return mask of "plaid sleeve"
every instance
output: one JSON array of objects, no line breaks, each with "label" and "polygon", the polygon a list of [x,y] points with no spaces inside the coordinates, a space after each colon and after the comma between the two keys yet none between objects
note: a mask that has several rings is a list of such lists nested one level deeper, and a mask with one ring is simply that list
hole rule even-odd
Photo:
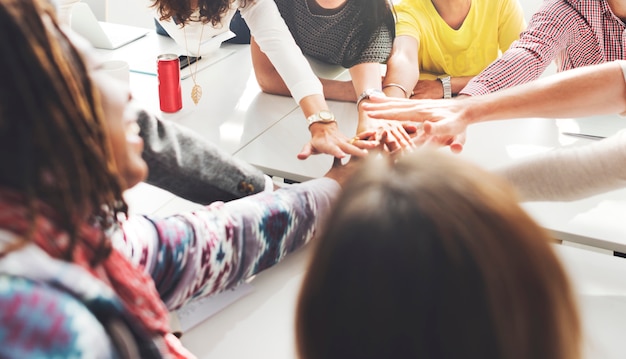
[{"label": "plaid sleeve", "polygon": [[508,50],[501,57],[486,68],[470,82],[459,94],[475,96],[493,92],[537,79],[562,50],[566,49],[568,45],[574,42],[579,31],[579,20],[583,21],[579,14],[565,2],[547,2],[542,7],[532,18],[526,31],[522,32],[519,40],[514,42]]}]

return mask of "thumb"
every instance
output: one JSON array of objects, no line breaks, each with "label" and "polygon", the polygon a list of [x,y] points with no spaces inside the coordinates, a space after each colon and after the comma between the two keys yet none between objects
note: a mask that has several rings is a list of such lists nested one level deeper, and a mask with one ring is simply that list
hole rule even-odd
[{"label": "thumb", "polygon": [[463,126],[456,121],[448,119],[446,119],[439,121],[435,122],[429,121],[424,121],[423,126],[424,132],[430,135],[437,136],[454,136],[460,133],[465,132]]},{"label": "thumb", "polygon": [[454,138],[451,144],[450,143],[450,148],[453,153],[460,153],[463,149],[464,144],[466,139],[466,132],[463,132],[454,137]]}]

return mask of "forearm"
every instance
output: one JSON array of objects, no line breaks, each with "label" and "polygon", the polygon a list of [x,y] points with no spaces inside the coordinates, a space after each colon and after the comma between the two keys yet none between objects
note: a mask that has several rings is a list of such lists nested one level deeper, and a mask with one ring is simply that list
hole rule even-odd
[{"label": "forearm", "polygon": [[617,62],[575,69],[537,80],[531,83],[522,85],[495,93],[467,100],[472,102],[472,118],[486,120],[531,117],[549,117],[558,118],[587,116],[595,114],[620,113],[626,111],[626,86],[621,68]]},{"label": "forearm", "polygon": [[615,136],[581,147],[555,150],[546,154],[531,157],[500,169],[496,171],[511,182],[518,191],[523,201],[566,201],[578,199],[626,186],[626,132],[621,132]]},{"label": "forearm", "polygon": [[451,77],[451,86],[452,94],[455,95],[459,94],[459,93],[473,78],[473,76],[465,76],[463,77]]},{"label": "forearm", "polygon": [[556,57],[558,53],[574,42],[580,24],[572,20],[580,17],[567,2],[556,4],[552,2],[545,2],[540,10],[534,14],[526,31],[522,32],[519,40],[514,42],[502,56],[491,64],[473,79],[460,93],[464,95],[476,96],[491,93],[522,84],[538,79],[548,66]]},{"label": "forearm", "polygon": [[[419,78],[419,69],[417,56],[418,44],[417,40],[409,36],[398,36],[394,41],[391,54],[387,63],[387,68],[383,84],[383,90],[387,96],[404,98],[409,97],[417,83]],[[387,86],[390,84],[397,84],[403,87],[403,90],[395,86]],[[403,92],[406,90],[408,93]]]},{"label": "forearm", "polygon": [[116,237],[115,246],[135,264],[141,267],[153,277],[162,298],[170,310],[177,309],[193,298],[214,294],[237,285],[251,276],[277,263],[288,254],[301,247],[313,238],[339,191],[339,185],[333,180],[323,178],[284,188],[274,192],[268,192],[225,203],[218,203],[194,212],[163,218],[133,217],[123,224],[123,238]]},{"label": "forearm", "polygon": [[[324,97],[329,100],[341,101],[348,102],[355,102],[357,98],[358,94],[356,94],[352,81],[343,81],[339,80],[329,79],[320,78],[324,91]],[[380,78],[379,81],[380,84]]]},{"label": "forearm", "polygon": [[263,173],[251,165],[236,159],[205,139],[200,137],[190,130],[170,122],[160,120],[148,115],[140,115],[138,122],[140,129],[140,135],[144,141],[144,149],[142,156],[149,166],[149,174],[146,182],[167,190],[179,196],[194,202],[206,204],[218,200],[229,200],[263,191],[265,187],[265,177]]},{"label": "forearm", "polygon": [[250,29],[251,34],[261,50],[267,57],[281,77],[295,101],[299,103],[304,97],[316,94],[323,95],[322,85],[294,40],[289,30],[281,16],[273,0],[257,0],[248,4],[239,10]]}]

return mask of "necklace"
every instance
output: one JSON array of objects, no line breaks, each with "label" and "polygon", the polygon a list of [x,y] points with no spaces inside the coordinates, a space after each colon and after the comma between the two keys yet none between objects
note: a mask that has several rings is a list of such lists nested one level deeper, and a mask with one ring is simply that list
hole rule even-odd
[{"label": "necklace", "polygon": [[[185,44],[187,55],[188,66],[191,78],[194,84],[191,93],[191,98],[195,105],[198,104],[202,96],[202,87],[197,83],[196,78],[197,78],[198,62],[199,59],[195,61],[195,68],[196,69],[192,70],[192,66],[193,65],[189,64],[190,59],[190,55],[187,42],[187,38],[185,28],[183,25],[183,31],[185,40]],[[203,32],[205,24],[203,23],[201,30],[198,46],[197,56],[199,56],[200,52],[200,48],[202,41]]]}]

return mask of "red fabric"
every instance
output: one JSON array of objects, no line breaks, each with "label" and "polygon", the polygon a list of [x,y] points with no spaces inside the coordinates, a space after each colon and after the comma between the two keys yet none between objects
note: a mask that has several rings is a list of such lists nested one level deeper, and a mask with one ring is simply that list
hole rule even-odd
[{"label": "red fabric", "polygon": [[[78,233],[79,240],[73,251],[72,263],[80,266],[109,286],[119,297],[124,304],[126,310],[142,324],[145,330],[157,336],[163,337],[170,355],[175,358],[194,358],[170,333],[168,312],[156,289],[152,279],[148,274],[133,266],[118,250],[112,250],[109,256],[93,268],[90,264],[94,256],[94,249],[101,247],[101,242],[104,235],[102,230],[94,226],[85,223],[80,226]],[[51,256],[58,259],[63,259],[65,251],[69,244],[67,233],[57,228],[54,221],[57,216],[54,210],[42,203],[37,203],[38,215],[36,219],[36,227],[32,236],[33,241]],[[0,189],[0,228],[7,230],[21,237],[25,237],[29,229],[29,223],[27,219],[27,210],[22,196],[14,192]],[[107,237],[107,246],[112,245]]]}]

